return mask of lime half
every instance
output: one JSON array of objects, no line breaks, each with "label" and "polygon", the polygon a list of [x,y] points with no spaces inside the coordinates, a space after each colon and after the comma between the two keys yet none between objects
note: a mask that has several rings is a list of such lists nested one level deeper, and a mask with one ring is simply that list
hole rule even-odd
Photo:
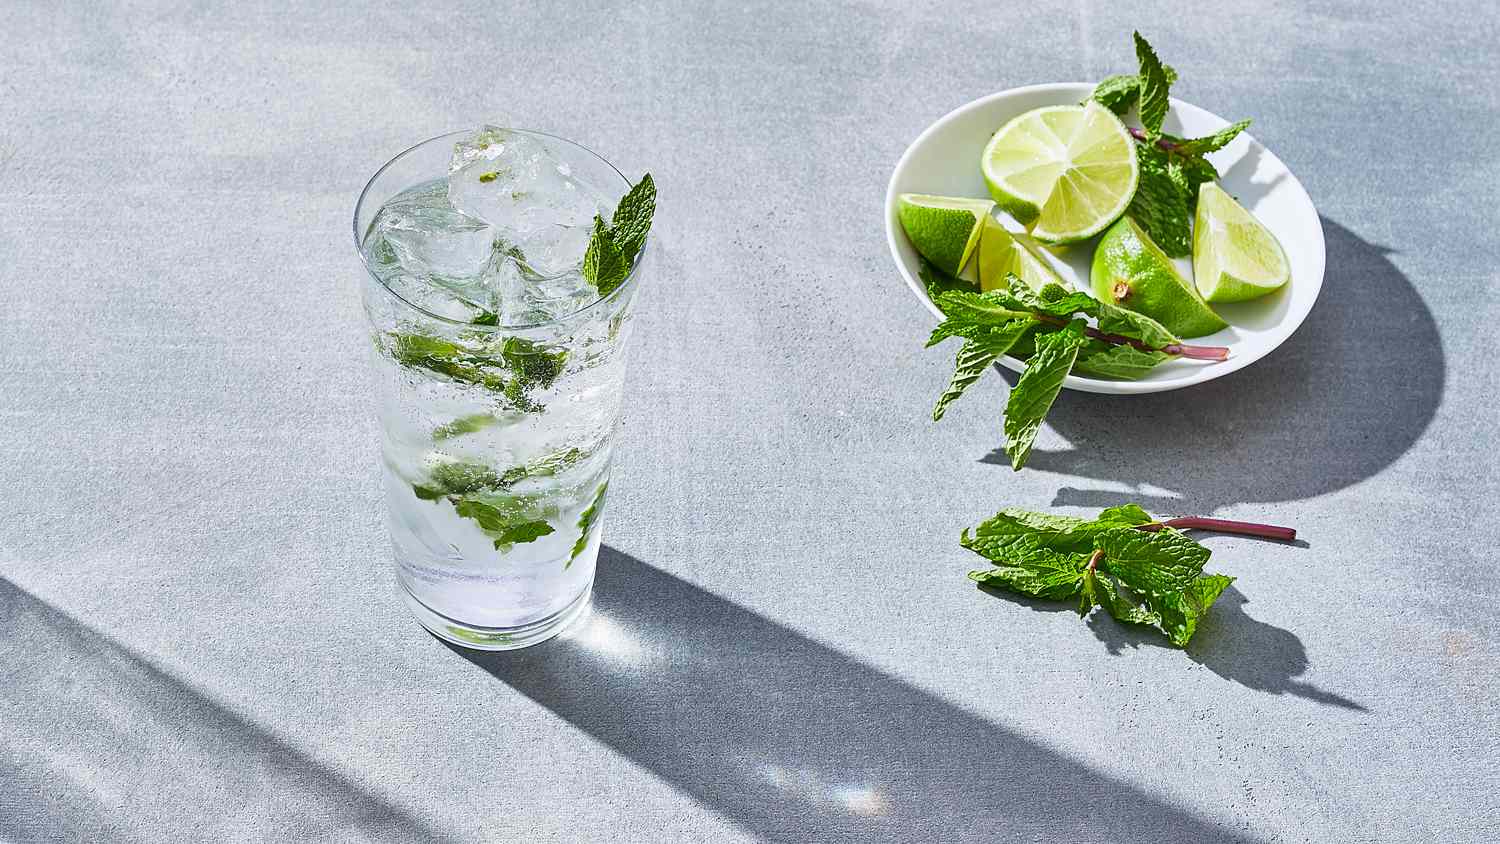
[{"label": "lime half", "polygon": [[980,238],[982,220],[988,217],[995,203],[988,200],[907,193],[898,196],[898,217],[914,247],[919,253],[949,275],[958,275],[973,254]]},{"label": "lime half", "polygon": [[1153,318],[1179,337],[1190,338],[1214,333],[1227,327],[1227,323],[1211,310],[1191,284],[1180,275],[1172,261],[1128,215],[1114,225],[1101,239],[1093,258],[1091,278],[1094,295],[1099,298]]},{"label": "lime half", "polygon": [[1033,290],[1039,291],[1048,282],[1068,287],[1047,262],[1027,235],[1011,233],[992,217],[987,217],[984,222],[976,261],[979,286],[985,291],[1005,288],[1007,275],[1014,274]]},{"label": "lime half", "polygon": [[1284,286],[1290,279],[1289,263],[1279,241],[1247,210],[1215,183],[1205,182],[1200,186],[1193,237],[1193,260],[1195,283],[1200,293],[1210,302],[1235,302],[1259,298]]},{"label": "lime half", "polygon": [[1013,119],[996,132],[982,154],[981,169],[992,197],[1009,213],[1029,228],[1036,240],[1053,244],[1077,242],[1097,234],[1122,214],[1134,196],[1138,180],[1138,169],[1133,140],[1123,124],[1110,110],[1091,100],[1085,105],[1052,106],[1033,110]]}]

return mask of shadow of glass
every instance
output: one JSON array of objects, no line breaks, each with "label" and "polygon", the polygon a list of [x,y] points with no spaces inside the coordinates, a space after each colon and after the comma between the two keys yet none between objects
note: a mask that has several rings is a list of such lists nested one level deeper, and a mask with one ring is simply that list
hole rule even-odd
[{"label": "shadow of glass", "polygon": [[[1223,678],[1261,692],[1292,695],[1325,704],[1358,711],[1367,711],[1359,703],[1296,678],[1305,673],[1309,665],[1306,649],[1300,639],[1289,631],[1255,619],[1245,613],[1243,607],[1249,601],[1232,585],[1214,605],[1213,610],[1204,619],[1186,651],[1187,657]],[[1121,654],[1125,648],[1160,647],[1174,650],[1159,632],[1148,628],[1118,623],[1103,612],[1096,612],[1087,619],[1089,628],[1111,654]]]},{"label": "shadow of glass", "polygon": [[312,838],[324,835],[356,840],[443,841],[451,839],[251,722],[247,721],[108,638],[0,577],[0,823],[0,841],[84,840],[97,841],[191,839],[234,841],[277,837]]},{"label": "shadow of glass", "polygon": [[[1060,488],[1053,505],[1100,507],[1135,501],[1156,512],[1207,514],[1231,504],[1296,500],[1332,492],[1371,477],[1401,457],[1427,428],[1441,400],[1446,372],[1442,343],[1433,317],[1412,285],[1388,258],[1389,249],[1368,243],[1333,221],[1323,218],[1329,262],[1323,291],[1308,319],[1282,347],[1247,369],[1192,388],[1147,396],[1110,397],[1064,391],[1046,421],[1073,445],[1069,451],[1035,451],[1028,468],[1125,483],[1131,491]],[[1009,466],[1002,450],[982,460]]]},{"label": "shadow of glass", "polygon": [[453,648],[456,653],[751,832],[771,840],[1048,840],[1138,842],[1237,841],[1239,836],[1162,802],[1136,787],[1099,773],[732,603],[607,546],[601,552],[593,615],[564,637],[526,651],[494,655]]}]

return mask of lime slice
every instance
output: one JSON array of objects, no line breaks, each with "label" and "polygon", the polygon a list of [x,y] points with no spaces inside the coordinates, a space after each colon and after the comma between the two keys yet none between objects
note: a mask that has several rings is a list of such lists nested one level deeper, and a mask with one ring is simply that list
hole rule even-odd
[{"label": "lime slice", "polygon": [[985,217],[976,262],[979,287],[985,291],[1006,287],[1006,274],[1014,274],[1031,288],[1038,291],[1048,282],[1068,287],[1047,262],[1027,235],[1011,233],[992,217]]},{"label": "lime slice", "polygon": [[1104,234],[1095,253],[1091,271],[1091,283],[1096,297],[1151,317],[1180,337],[1189,338],[1211,334],[1227,327],[1226,323],[1210,309],[1193,286],[1179,273],[1171,260],[1130,217],[1124,217]]},{"label": "lime slice", "polygon": [[1205,182],[1200,186],[1193,237],[1193,261],[1195,282],[1200,293],[1210,302],[1237,302],[1261,297],[1282,287],[1290,280],[1290,269],[1285,253],[1275,236],[1233,198],[1215,183]]},{"label": "lime slice", "polygon": [[987,218],[995,203],[989,200],[902,193],[898,198],[898,217],[915,249],[940,269],[951,275],[957,275],[969,260],[979,241],[982,219]]},{"label": "lime slice", "polygon": [[1139,176],[1134,144],[1124,124],[1108,109],[1091,100],[1085,105],[1051,106],[1034,110],[1014,118],[995,133],[981,156],[981,170],[991,193],[1001,207],[1029,228],[1038,241],[1055,244],[1075,242],[1096,235],[1122,214],[1135,193]]}]

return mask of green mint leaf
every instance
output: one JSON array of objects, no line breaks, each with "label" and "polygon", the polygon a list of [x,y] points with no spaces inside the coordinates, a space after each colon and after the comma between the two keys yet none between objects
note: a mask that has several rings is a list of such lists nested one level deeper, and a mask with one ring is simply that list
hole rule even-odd
[{"label": "green mint leaf", "polygon": [[996,563],[1001,563],[1039,548],[1062,552],[1087,554],[1093,550],[1092,532],[1094,523],[1084,519],[1012,509],[1006,509],[977,526],[971,534],[967,529],[961,533],[960,545]]},{"label": "green mint leaf", "polygon": [[969,577],[977,583],[987,586],[1004,588],[1027,596],[1057,600],[1067,599],[1078,593],[1081,587],[1088,554],[1060,552],[1044,548],[1031,548],[1006,560],[990,570],[969,572]]},{"label": "green mint leaf", "polygon": [[1101,606],[1116,620],[1126,623],[1157,626],[1161,623],[1160,613],[1140,605],[1138,597],[1111,575],[1106,573],[1098,575],[1095,589],[1097,603]]},{"label": "green mint leaf", "polygon": [[476,385],[497,393],[503,393],[506,387],[506,379],[488,369],[497,362],[468,351],[450,341],[425,335],[411,334],[390,334],[385,349],[397,363],[405,367],[419,369],[443,376],[451,381]]},{"label": "green mint leaf", "polygon": [[1009,285],[1008,292],[1012,298],[1027,308],[1050,316],[1063,317],[1070,317],[1076,314],[1093,315],[1100,301],[1085,293],[1070,291],[1060,285],[1050,282],[1044,285],[1040,291],[1034,291],[1027,285],[1012,275],[1008,277]]},{"label": "green mint leaf", "polygon": [[950,291],[941,294],[937,304],[950,320],[960,324],[1002,326],[1018,319],[1032,319],[1031,310],[1013,300],[1005,293],[997,290],[981,294],[970,291]]},{"label": "green mint leaf", "polygon": [[1151,524],[1156,520],[1146,511],[1137,504],[1126,504],[1104,509],[1093,523],[1108,526],[1120,526],[1125,527]]},{"label": "green mint leaf", "polygon": [[440,441],[467,434],[474,433],[497,424],[499,419],[488,412],[460,417],[433,430],[432,437],[434,441]]},{"label": "green mint leaf", "polygon": [[1233,124],[1211,135],[1195,139],[1175,141],[1176,153],[1184,155],[1201,155],[1222,149],[1250,125],[1251,121],[1247,119]]},{"label": "green mint leaf", "polygon": [[515,544],[528,543],[554,532],[554,528],[545,521],[538,520],[508,525],[493,538],[496,550],[507,550]]},{"label": "green mint leaf", "polygon": [[531,542],[555,531],[545,520],[516,520],[512,515],[489,503],[471,498],[459,498],[453,502],[457,515],[475,521],[486,535],[491,539],[496,550],[507,551],[515,544]]},{"label": "green mint leaf", "polygon": [[1180,593],[1167,595],[1153,602],[1159,613],[1158,623],[1175,646],[1186,647],[1200,620],[1226,588],[1233,582],[1234,578],[1225,575],[1213,574],[1199,577]]},{"label": "green mint leaf", "polygon": [[1176,257],[1189,254],[1191,247],[1190,231],[1191,219],[1186,194],[1180,184],[1168,172],[1168,154],[1153,144],[1136,144],[1139,167],[1139,179],[1136,193],[1126,212],[1138,222],[1156,244],[1170,256]]},{"label": "green mint leaf", "polygon": [[446,462],[437,464],[430,470],[427,488],[440,491],[440,495],[464,495],[484,490],[494,489],[503,486],[500,477],[490,468],[482,464],[470,462]]},{"label": "green mint leaf", "polygon": [[[1123,115],[1135,105],[1140,93],[1140,76],[1136,74],[1124,74],[1107,77],[1097,85],[1091,97],[1118,115]],[[1171,65],[1162,65],[1169,86],[1176,83],[1179,75]]]},{"label": "green mint leaf", "polygon": [[1143,126],[1153,138],[1159,134],[1169,106],[1169,90],[1171,84],[1164,68],[1152,47],[1139,33],[1133,35],[1140,68],[1139,114]]},{"label": "green mint leaf", "polygon": [[1071,369],[1085,338],[1081,321],[1075,321],[1064,329],[1039,335],[1035,339],[1036,349],[1008,398],[1004,420],[1005,446],[1014,470],[1018,471],[1025,465],[1042,422],[1061,389],[1063,381]]},{"label": "green mint leaf", "polygon": [[1199,191],[1199,187],[1202,183],[1216,181],[1219,175],[1215,167],[1202,156],[1189,156],[1171,155],[1168,164],[1168,176],[1174,182],[1185,197],[1187,206],[1190,211],[1195,210]]},{"label": "green mint leaf", "polygon": [[1036,324],[1031,319],[1018,319],[998,328],[986,327],[983,334],[978,334],[965,342],[958,352],[955,364],[955,371],[948,387],[938,400],[931,416],[935,422],[942,418],[948,405],[961,396],[966,389],[983,375],[998,357],[1006,353],[1018,339]]},{"label": "green mint leaf", "polygon": [[481,308],[478,314],[470,320],[470,324],[482,326],[498,326],[498,313],[490,310]]},{"label": "green mint leaf", "polygon": [[580,535],[573,545],[569,559],[564,565],[564,569],[570,567],[572,563],[584,550],[588,542],[590,532],[594,524],[602,514],[608,484],[607,480],[599,489],[595,496],[593,501],[580,515],[577,525],[580,531]]},{"label": "green mint leaf", "polygon": [[1115,345],[1091,339],[1081,350],[1074,366],[1075,373],[1091,376],[1123,380],[1137,380],[1147,374],[1156,366],[1171,357],[1165,353],[1157,351],[1143,351],[1129,345]]},{"label": "green mint leaf", "polygon": [[1139,94],[1139,76],[1134,74],[1108,76],[1096,86],[1090,97],[1118,115],[1124,115],[1135,102]]},{"label": "green mint leaf", "polygon": [[608,227],[601,216],[596,215],[594,225],[582,265],[581,273],[598,291],[601,297],[609,294],[628,276],[629,268]]},{"label": "green mint leaf", "polygon": [[1125,528],[1101,531],[1096,537],[1097,548],[1104,552],[1107,569],[1123,583],[1136,592],[1146,595],[1159,595],[1180,592],[1197,578],[1210,555],[1209,550],[1181,533],[1171,530],[1148,532]]},{"label": "green mint leaf", "polygon": [[1099,301],[1096,306],[1097,327],[1102,332],[1135,340],[1156,349],[1161,349],[1181,342],[1178,337],[1152,318],[1105,301]]},{"label": "green mint leaf", "polygon": [[610,234],[627,267],[631,265],[644,244],[651,225],[655,210],[657,193],[652,176],[647,172],[620,201],[612,217]]}]

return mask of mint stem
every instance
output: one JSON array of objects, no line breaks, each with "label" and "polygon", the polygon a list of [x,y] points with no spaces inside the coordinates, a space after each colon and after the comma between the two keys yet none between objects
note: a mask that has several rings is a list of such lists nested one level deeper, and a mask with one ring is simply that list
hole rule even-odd
[{"label": "mint stem", "polygon": [[1137,529],[1150,532],[1158,531],[1165,527],[1180,529],[1193,529],[1249,536],[1286,541],[1296,540],[1296,531],[1292,528],[1258,523],[1202,517],[1180,517],[1137,526]]},{"label": "mint stem", "polygon": [[[1115,345],[1130,345],[1142,351],[1160,351],[1170,355],[1202,360],[1224,360],[1228,358],[1230,350],[1226,347],[1196,346],[1184,344],[1172,344],[1160,348],[1154,347],[1137,340],[1118,335],[1106,333],[1094,327],[1086,327],[1083,332],[1088,336]],[[1034,312],[1033,316],[1041,321],[1056,325],[1066,326],[1070,320]]]},{"label": "mint stem", "polygon": [[[1143,142],[1147,142],[1151,141],[1150,135],[1142,129],[1135,127],[1127,127],[1130,134],[1136,139]],[[1156,146],[1165,151],[1172,152],[1178,150],[1178,145],[1163,138],[1158,138],[1155,142]]]}]

